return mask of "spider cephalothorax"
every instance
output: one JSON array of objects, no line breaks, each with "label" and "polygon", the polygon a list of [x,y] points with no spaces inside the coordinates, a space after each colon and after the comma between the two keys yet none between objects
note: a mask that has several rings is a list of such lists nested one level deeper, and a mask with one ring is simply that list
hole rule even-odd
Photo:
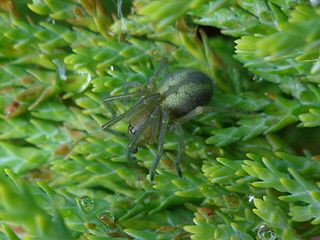
[{"label": "spider cephalothorax", "polygon": [[178,175],[181,176],[181,171],[179,165],[184,149],[183,132],[181,123],[185,122],[200,114],[205,110],[204,106],[208,104],[212,97],[213,89],[213,85],[212,81],[207,75],[195,70],[180,70],[171,74],[166,77],[156,85],[155,81],[160,73],[163,63],[160,63],[155,73],[146,86],[138,91],[133,93],[109,97],[103,101],[109,101],[119,99],[128,99],[134,97],[140,98],[128,111],[114,118],[107,123],[103,125],[102,129],[107,130],[117,122],[124,118],[129,118],[128,134],[130,141],[128,145],[128,152],[134,153],[137,152],[138,147],[157,142],[157,153],[150,171],[150,178],[152,182],[155,175],[155,170],[162,155],[164,140],[169,124],[175,128],[178,140],[178,153],[175,164]]}]

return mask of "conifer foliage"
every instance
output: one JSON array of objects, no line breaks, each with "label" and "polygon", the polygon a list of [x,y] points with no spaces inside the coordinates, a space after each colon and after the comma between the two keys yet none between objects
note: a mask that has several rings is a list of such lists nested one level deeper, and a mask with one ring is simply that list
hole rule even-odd
[{"label": "conifer foliage", "polygon": [[[320,135],[320,3],[316,0],[163,0],[2,0],[0,4],[0,233],[0,239],[12,240],[27,239],[37,240],[168,239],[180,240],[185,239],[205,240],[212,239],[277,239],[286,240],[320,238],[320,153],[319,149]],[[131,92],[151,77],[158,63],[165,56],[168,60],[167,72],[181,68],[192,68],[204,72],[215,81],[214,97],[209,106],[220,108],[234,108],[234,114],[212,113],[202,115],[184,125],[185,151],[182,164],[183,178],[176,176],[173,161],[177,154],[177,140],[173,133],[165,137],[165,152],[153,183],[148,180],[148,173],[155,151],[155,146],[148,146],[140,149],[134,162],[127,162],[126,155],[128,139],[102,131],[101,126],[117,114],[128,110],[133,101],[116,101],[111,104],[103,104],[103,97]],[[114,125],[114,130],[123,132],[127,131],[127,120]]]}]

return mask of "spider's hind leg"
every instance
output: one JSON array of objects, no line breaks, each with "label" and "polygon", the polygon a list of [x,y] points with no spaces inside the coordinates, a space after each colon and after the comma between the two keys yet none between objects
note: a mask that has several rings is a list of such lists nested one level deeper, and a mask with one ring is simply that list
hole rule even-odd
[{"label": "spider's hind leg", "polygon": [[155,175],[155,171],[162,155],[163,153],[163,148],[164,140],[166,133],[169,121],[169,113],[163,109],[161,119],[161,123],[159,133],[157,146],[157,150],[156,157],[154,158],[152,166],[150,170],[150,181],[153,182]]},{"label": "spider's hind leg", "polygon": [[175,165],[177,173],[179,177],[182,177],[182,173],[180,167],[180,162],[183,156],[185,148],[184,140],[183,131],[182,127],[180,123],[177,123],[175,124],[176,128],[176,132],[178,140],[178,153],[177,157],[175,161]]},{"label": "spider's hind leg", "polygon": [[185,115],[175,120],[175,122],[183,124],[181,123],[183,123],[187,122],[200,115],[204,113],[215,113],[216,115],[233,117],[237,117],[250,114],[254,112],[248,112],[240,111],[236,109],[232,108],[219,108],[208,106],[199,106],[197,107]]}]

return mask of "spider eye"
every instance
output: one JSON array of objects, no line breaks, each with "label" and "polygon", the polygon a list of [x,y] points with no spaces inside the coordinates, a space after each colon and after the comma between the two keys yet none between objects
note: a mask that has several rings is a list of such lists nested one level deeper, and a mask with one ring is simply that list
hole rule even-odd
[{"label": "spider eye", "polygon": [[137,129],[135,129],[135,127],[130,124],[129,123],[128,129],[129,133],[132,133],[130,134],[135,135],[137,133]]}]

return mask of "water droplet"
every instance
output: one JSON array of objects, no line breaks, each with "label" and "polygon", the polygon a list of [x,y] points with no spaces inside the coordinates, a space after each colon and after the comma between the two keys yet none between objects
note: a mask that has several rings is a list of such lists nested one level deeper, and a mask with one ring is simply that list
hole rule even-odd
[{"label": "water droplet", "polygon": [[81,207],[84,212],[88,212],[92,210],[94,207],[94,200],[88,196],[82,196],[80,199],[80,203]]},{"label": "water droplet", "polygon": [[115,225],[115,217],[109,212],[105,212],[103,213],[99,216],[99,220],[110,227],[114,227]]},{"label": "water droplet", "polygon": [[110,71],[114,71],[114,66],[110,66]]},{"label": "water droplet", "polygon": [[258,239],[263,240],[275,240],[276,238],[275,234],[270,228],[265,225],[261,225],[259,228],[257,233]]},{"label": "water droplet", "polygon": [[250,195],[249,195],[248,199],[249,203],[253,202],[253,201],[255,197],[256,196]]}]

